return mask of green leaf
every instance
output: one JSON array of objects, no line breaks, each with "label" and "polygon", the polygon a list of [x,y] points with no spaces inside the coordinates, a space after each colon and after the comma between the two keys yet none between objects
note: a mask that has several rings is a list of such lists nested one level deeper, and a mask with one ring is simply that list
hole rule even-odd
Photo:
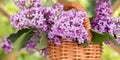
[{"label": "green leaf", "polygon": [[13,42],[11,43],[13,43],[24,33],[28,32],[30,29],[24,29],[20,30],[16,33],[11,34],[8,38],[9,39]]},{"label": "green leaf", "polygon": [[31,31],[27,34],[26,35],[23,40],[22,43],[23,41],[22,45],[22,49],[25,45],[26,47],[27,42],[31,39],[34,33],[35,32]]},{"label": "green leaf", "polygon": [[90,20],[90,22],[92,22],[95,16],[89,18]]},{"label": "green leaf", "polygon": [[105,34],[100,33],[94,30],[92,30],[93,37],[92,38],[92,42],[95,44],[100,44],[104,42],[109,39],[107,35]]},{"label": "green leaf", "polygon": [[40,31],[40,34],[41,38],[40,39],[37,47],[39,48],[37,49],[43,49],[47,47],[48,37],[46,32],[42,31]]},{"label": "green leaf", "polygon": [[108,41],[109,40],[113,43],[115,43],[113,44],[120,48],[120,46],[113,36],[110,34],[105,32],[104,34],[105,34],[109,37]]},{"label": "green leaf", "polygon": [[35,33],[31,30],[27,31],[29,32],[25,32],[19,37],[17,39],[13,44],[14,48],[13,50],[15,51],[19,50],[24,47],[33,35]]},{"label": "green leaf", "polygon": [[86,47],[89,47],[89,45],[87,41],[85,41],[82,45]]},{"label": "green leaf", "polygon": [[112,41],[110,42],[115,43],[113,44],[120,48],[120,46],[116,40],[115,41],[114,35],[113,37],[110,33],[106,32],[102,33],[104,34],[94,31],[96,30],[92,30],[93,35],[92,40],[92,42],[96,44],[100,44],[106,41],[107,40]]}]

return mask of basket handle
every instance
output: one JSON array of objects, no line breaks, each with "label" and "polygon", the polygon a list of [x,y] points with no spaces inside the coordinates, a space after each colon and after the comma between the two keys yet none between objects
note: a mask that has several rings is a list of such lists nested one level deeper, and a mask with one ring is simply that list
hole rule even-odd
[{"label": "basket handle", "polygon": [[58,2],[64,5],[69,2],[66,0],[57,0]]},{"label": "basket handle", "polygon": [[64,10],[67,10],[74,9],[78,11],[79,10],[85,11],[86,10],[82,7],[83,6],[76,2],[69,2],[65,4],[64,5]]}]

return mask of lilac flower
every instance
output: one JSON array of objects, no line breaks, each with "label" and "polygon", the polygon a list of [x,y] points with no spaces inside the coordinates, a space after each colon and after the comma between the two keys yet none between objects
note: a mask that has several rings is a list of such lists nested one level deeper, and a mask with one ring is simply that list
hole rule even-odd
[{"label": "lilac flower", "polygon": [[50,7],[45,7],[47,8],[42,7],[38,8],[33,8],[32,12],[33,10],[35,13],[30,14],[34,16],[33,17],[30,21],[29,19],[30,26],[31,25],[35,28],[45,30],[43,31],[48,31],[50,29],[52,22],[54,19],[56,15],[56,13],[54,9]]},{"label": "lilac flower", "polygon": [[[45,31],[47,30],[47,26],[45,21],[47,20],[45,19],[43,14],[45,13],[43,13],[45,9],[44,7],[40,7],[38,8],[31,8],[28,13],[28,15],[33,18],[29,19],[29,25],[34,28],[46,30]],[[29,13],[30,11],[31,13],[30,15]]]},{"label": "lilac flower", "polygon": [[36,42],[35,42],[31,40],[27,43],[26,48],[26,50],[31,49],[35,49],[36,45]]},{"label": "lilac flower", "polygon": [[41,33],[37,30],[34,30],[34,34],[31,39],[33,39],[31,40],[37,39],[41,37],[40,34]]},{"label": "lilac flower", "polygon": [[43,7],[41,7],[37,8],[39,7],[35,7],[30,9],[24,10],[12,16],[10,22],[11,20],[11,23],[14,27],[19,29],[20,30],[24,28],[28,28],[33,27],[31,28],[41,29],[45,31],[49,30],[51,26],[52,23],[53,25],[52,21],[55,19],[56,13],[56,11],[51,7],[45,7],[47,8]]},{"label": "lilac flower", "polygon": [[43,4],[42,0],[30,0],[31,7],[38,7],[43,6]]},{"label": "lilac flower", "polygon": [[116,26],[115,33],[115,37],[119,45],[120,43],[120,20],[119,22],[120,19],[119,18],[117,18],[113,20],[116,20]]},{"label": "lilac flower", "polygon": [[26,46],[25,47],[26,51],[31,54],[35,53],[36,50],[37,52],[37,41],[40,39],[41,35],[40,37],[40,32],[38,30],[34,30],[34,34],[28,42]]},{"label": "lilac flower", "polygon": [[117,23],[116,26],[115,34],[118,35],[120,35],[120,23]]},{"label": "lilac flower", "polygon": [[25,15],[25,12],[27,11],[23,11],[21,12],[20,12],[12,16],[11,16],[10,20],[11,24],[15,27],[13,28],[18,28],[20,30],[24,28],[29,28],[28,25],[28,20]]},{"label": "lilac flower", "polygon": [[102,33],[103,32],[108,32],[113,35],[114,33],[114,29],[116,29],[116,25],[114,21],[110,18],[110,15],[112,12],[110,0],[109,1],[101,0],[100,2],[99,0],[98,6],[96,8],[96,18],[95,16],[93,23],[92,21],[92,25],[93,29],[94,29]]},{"label": "lilac flower", "polygon": [[26,7],[28,0],[16,0],[18,1],[14,0],[14,1],[16,5],[17,6],[21,9],[23,10],[26,9],[27,5]]},{"label": "lilac flower", "polygon": [[[31,7],[33,8],[25,9],[24,9],[21,11],[12,16],[10,20],[12,25],[16,28],[20,30],[24,28],[28,28],[33,27],[31,28],[41,29],[45,31],[51,30],[50,29],[52,26],[53,22],[51,21],[54,21],[56,16],[57,16],[57,12],[59,12],[56,8],[59,6],[55,5],[57,6],[54,5],[53,7],[49,7],[41,6],[39,5],[43,3],[39,3],[42,1],[40,0],[30,0],[30,2],[34,4],[31,5],[36,5]],[[17,1],[19,5],[20,3],[25,5],[28,1],[29,0],[23,1],[25,0],[18,1],[20,0]],[[22,3],[23,2],[25,3]]]},{"label": "lilac flower", "polygon": [[[115,37],[118,43],[120,44],[120,36],[119,34],[120,30],[120,26],[119,28],[120,24],[119,26],[118,21],[116,23],[116,20],[120,19],[118,18],[114,18],[114,19],[110,17],[110,16],[112,12],[111,5],[111,1],[109,0],[107,1],[103,0],[99,1],[101,0],[98,1],[98,6],[96,8],[96,18],[94,18],[94,22],[93,20],[92,25],[93,29],[94,29],[102,33],[105,32],[107,32],[111,34],[111,35],[115,35]],[[108,40],[107,42],[109,42]]]},{"label": "lilac flower", "polygon": [[58,3],[54,3],[53,7],[56,11],[60,11],[58,12],[65,10],[63,8],[64,6],[62,4]]},{"label": "lilac flower", "polygon": [[71,11],[62,11],[58,16],[56,20],[54,20],[54,24],[53,27],[52,27],[50,32],[48,32],[48,35],[49,39],[54,40],[55,40],[55,43],[59,43],[61,42],[57,39],[60,37],[67,39],[69,41],[70,41],[77,38],[77,40],[79,44],[84,43],[84,41],[88,39],[87,36],[88,34],[84,27],[83,23],[85,18],[86,18],[86,16],[85,12],[79,11],[78,12],[74,10],[69,10]]},{"label": "lilac flower", "polygon": [[34,7],[38,7],[43,6],[43,4],[42,0],[18,0],[16,1],[17,0],[14,1],[16,5],[17,6],[22,10],[30,9],[30,8]]},{"label": "lilac flower", "polygon": [[5,54],[7,54],[11,52],[13,48],[12,45],[11,41],[6,38],[4,38],[1,44],[1,46],[3,49]]},{"label": "lilac flower", "polygon": [[111,12],[112,14],[111,4],[111,0],[105,1],[107,0],[99,0],[98,4],[96,8],[96,10],[97,14],[96,12],[97,16],[110,16]]},{"label": "lilac flower", "polygon": [[34,52],[35,47],[36,49],[37,43],[31,40],[29,41],[28,42],[25,48],[26,48],[27,51],[31,54],[35,53]]},{"label": "lilac flower", "polygon": [[40,37],[40,32],[38,30],[34,30],[34,33],[30,40],[30,42],[29,40],[26,46],[26,50],[31,49],[35,49],[35,48],[37,44],[37,42],[36,42],[41,36]]},{"label": "lilac flower", "polygon": [[119,45],[120,43],[120,36],[116,38],[116,40],[118,43]]}]

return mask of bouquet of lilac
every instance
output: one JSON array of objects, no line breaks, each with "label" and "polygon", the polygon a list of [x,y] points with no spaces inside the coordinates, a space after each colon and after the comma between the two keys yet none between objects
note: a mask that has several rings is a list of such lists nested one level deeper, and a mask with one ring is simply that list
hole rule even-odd
[{"label": "bouquet of lilac", "polygon": [[[33,53],[35,52],[33,51],[38,51],[43,50],[44,52],[47,46],[47,41],[52,41],[57,45],[61,45],[60,42],[60,38],[63,38],[69,41],[76,41],[79,43],[77,44],[82,44],[88,40],[88,34],[83,24],[84,20],[87,16],[86,12],[80,11],[82,10],[76,11],[73,9],[72,9],[68,11],[64,11],[64,6],[62,4],[58,3],[52,3],[51,5],[51,0],[48,0],[47,4],[46,2],[46,6],[41,0],[17,0],[19,1],[15,1],[16,5],[20,8],[20,11],[12,16],[11,17],[10,21],[14,28],[18,29],[19,31],[15,33],[10,35],[9,37],[4,40],[6,41],[2,43],[2,48],[4,49],[5,53],[8,53],[12,51],[20,50],[20,49],[25,47],[28,52]],[[13,44],[8,43],[7,42],[11,41]],[[6,42],[7,46],[6,48],[5,46]],[[10,45],[13,45],[13,48],[12,46]],[[8,38],[9,40],[7,40]]]},{"label": "bouquet of lilac", "polygon": [[[119,46],[118,44],[119,42],[119,37],[116,37],[116,32],[118,31],[119,27],[116,26],[120,26],[117,24],[120,24],[116,21],[119,19],[115,18],[114,19],[110,17],[110,16],[112,12],[111,4],[111,0],[106,0],[108,1],[104,0],[97,0],[97,4],[98,4],[96,8],[96,17],[93,19],[92,24],[92,28],[98,32],[102,33],[104,35],[98,35],[100,38],[100,36],[103,37],[99,39],[101,39],[101,42],[95,40],[99,40],[97,39],[99,38],[96,39],[96,35],[95,37],[93,32],[93,37],[92,41],[96,43],[100,43],[106,41],[106,43],[109,43],[109,39],[110,40],[115,43],[115,44]],[[110,36],[111,35],[113,36]]]},{"label": "bouquet of lilac", "polygon": [[[12,34],[8,37],[3,39],[2,45],[1,45],[5,53],[6,54],[11,52],[12,51],[16,51],[21,49],[24,48],[31,54],[35,52],[35,51],[39,51],[40,53],[40,54],[44,52],[45,57],[46,55],[47,42],[48,43],[50,42],[48,41],[52,41],[57,45],[61,45],[60,39],[63,38],[67,40],[68,41],[73,41],[78,43],[78,45],[84,44],[85,42],[85,45],[87,41],[91,39],[88,38],[88,33],[83,24],[85,19],[86,18],[88,17],[86,13],[87,12],[85,12],[81,10],[77,11],[73,9],[72,9],[68,11],[64,11],[64,7],[62,4],[58,3],[52,3],[52,1],[50,0],[48,0],[46,4],[43,3],[42,0],[18,0],[14,3],[19,7],[20,11],[12,16],[11,17],[10,22],[13,26],[15,28],[19,31]],[[103,0],[97,0],[96,15],[92,22],[92,28],[94,29],[91,29],[93,36],[92,38],[92,42],[96,44],[100,44],[106,41],[112,41],[115,45],[120,46],[118,45],[120,38],[118,37],[116,37],[115,32],[116,34],[116,29],[119,33],[118,29],[120,29],[118,26],[120,25],[115,21],[117,19],[112,19],[110,16],[111,12],[112,14],[111,4],[110,0],[107,1]]]}]

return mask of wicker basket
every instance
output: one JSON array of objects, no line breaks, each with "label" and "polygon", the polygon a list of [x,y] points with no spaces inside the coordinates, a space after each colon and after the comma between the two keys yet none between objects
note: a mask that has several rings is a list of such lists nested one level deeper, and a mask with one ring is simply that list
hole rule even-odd
[{"label": "wicker basket", "polygon": [[[92,44],[91,40],[92,36],[91,31],[90,32],[91,27],[90,22],[88,18],[86,18],[84,22],[84,25],[89,34],[88,36],[89,38],[89,42],[88,40],[89,44],[89,47],[88,48],[81,45],[80,46],[76,43],[71,41],[68,41],[64,39],[61,39],[61,45],[59,46],[55,45],[53,42],[49,42],[48,45],[48,51],[49,59],[52,60],[101,60],[102,50],[102,45],[98,45]],[[75,2],[70,2],[66,4],[64,9],[67,10],[71,10],[69,9],[73,8],[77,10],[82,9],[80,10],[85,11],[83,7],[79,4]]]}]

